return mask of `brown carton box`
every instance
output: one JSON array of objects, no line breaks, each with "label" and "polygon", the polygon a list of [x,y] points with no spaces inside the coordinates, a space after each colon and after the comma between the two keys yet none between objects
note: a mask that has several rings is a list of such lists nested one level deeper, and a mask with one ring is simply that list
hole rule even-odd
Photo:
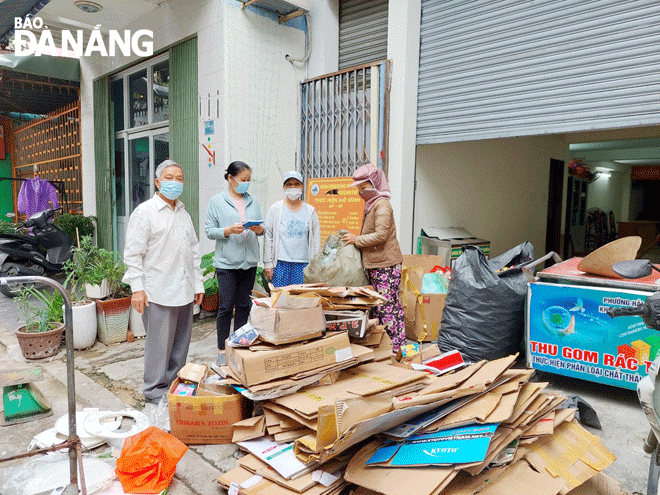
[{"label": "brown carton box", "polygon": [[247,399],[238,393],[225,395],[185,396],[174,395],[173,391],[180,382],[178,377],[172,384],[168,393],[168,403],[171,434],[186,444],[219,444],[232,442],[233,424],[244,419],[247,413]]},{"label": "brown carton box", "polygon": [[324,338],[302,343],[270,348],[266,350],[252,350],[248,348],[235,348],[228,345],[226,352],[227,361],[231,369],[244,385],[248,387],[280,378],[346,361],[352,358],[351,347],[347,332],[329,335]]},{"label": "brown carton box", "polygon": [[402,300],[405,316],[406,335],[409,339],[427,342],[433,342],[437,341],[441,325],[442,314],[445,302],[446,294],[420,294],[422,287],[422,278],[425,273],[430,273],[434,266],[445,266],[444,257],[432,255],[404,255],[403,265],[405,270],[401,288]]},{"label": "brown carton box", "polygon": [[300,309],[269,308],[254,304],[250,313],[250,321],[252,325],[259,333],[261,340],[275,344],[282,344],[300,341],[321,336],[325,328],[325,321],[321,305],[315,307]]}]

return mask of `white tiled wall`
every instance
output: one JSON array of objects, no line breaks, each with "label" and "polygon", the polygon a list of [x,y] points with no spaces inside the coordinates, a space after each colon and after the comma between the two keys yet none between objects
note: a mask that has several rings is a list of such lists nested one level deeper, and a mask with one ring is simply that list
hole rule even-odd
[{"label": "white tiled wall", "polygon": [[[202,252],[210,252],[214,245],[202,234],[208,200],[225,187],[224,170],[231,160],[246,161],[253,169],[253,183],[251,191],[259,200],[265,213],[269,205],[281,198],[281,178],[286,171],[296,167],[299,144],[299,82],[308,76],[305,65],[291,65],[284,56],[302,57],[305,51],[305,32],[301,29],[280,24],[250,8],[243,10],[240,2],[233,0],[171,0],[125,28],[154,30],[154,52],[158,51],[192,36],[198,37],[198,86],[202,112],[199,119],[200,143],[199,199],[200,209],[200,237]],[[96,215],[93,124],[93,103],[92,84],[94,79],[115,72],[138,59],[131,57],[81,59],[81,85],[84,210],[87,215]],[[209,167],[208,156],[200,144],[210,145],[216,154],[216,164]],[[204,121],[214,120],[214,134],[209,137],[204,134]]]}]

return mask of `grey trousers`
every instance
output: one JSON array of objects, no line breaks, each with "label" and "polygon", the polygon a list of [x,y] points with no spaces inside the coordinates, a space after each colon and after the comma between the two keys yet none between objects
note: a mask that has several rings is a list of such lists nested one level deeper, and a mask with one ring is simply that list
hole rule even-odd
[{"label": "grey trousers", "polygon": [[184,306],[170,307],[160,305],[150,302],[148,307],[146,307],[142,317],[146,331],[144,365],[144,394],[147,399],[158,399],[167,393],[170,385],[186,362],[191,338],[193,314],[193,302]]}]

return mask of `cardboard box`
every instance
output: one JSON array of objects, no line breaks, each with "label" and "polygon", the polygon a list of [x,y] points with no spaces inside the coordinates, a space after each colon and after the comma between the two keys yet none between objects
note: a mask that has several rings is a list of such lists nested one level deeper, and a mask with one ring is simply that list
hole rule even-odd
[{"label": "cardboard box", "polygon": [[468,245],[473,245],[478,247],[484,254],[487,259],[490,255],[490,241],[476,237],[471,234],[463,228],[452,227],[442,228],[430,228],[422,228],[418,240],[417,254],[426,255],[437,255],[444,259],[442,266],[452,266],[454,261],[463,253],[463,248]]},{"label": "cardboard box", "polygon": [[193,396],[179,396],[172,394],[181,381],[178,377],[172,384],[168,393],[168,402],[170,425],[170,433],[186,444],[219,444],[232,442],[233,424],[244,419],[247,413],[247,399],[238,393],[223,395]]},{"label": "cardboard box", "polygon": [[282,344],[300,341],[306,339],[320,337],[325,329],[325,321],[321,305],[304,309],[293,309],[269,308],[258,305],[253,305],[250,314],[250,323],[259,333],[261,339],[267,342],[275,344]]},{"label": "cardboard box", "polygon": [[404,255],[403,265],[406,270],[402,282],[401,291],[405,317],[406,335],[409,339],[427,342],[436,342],[440,331],[442,315],[447,294],[421,294],[423,275],[431,272],[434,266],[446,266],[445,261],[442,257],[431,255]]},{"label": "cardboard box", "polygon": [[347,332],[329,335],[324,338],[304,343],[266,349],[258,348],[240,348],[226,347],[226,353],[227,361],[232,371],[243,384],[248,387],[280,378],[346,361],[353,358]]}]

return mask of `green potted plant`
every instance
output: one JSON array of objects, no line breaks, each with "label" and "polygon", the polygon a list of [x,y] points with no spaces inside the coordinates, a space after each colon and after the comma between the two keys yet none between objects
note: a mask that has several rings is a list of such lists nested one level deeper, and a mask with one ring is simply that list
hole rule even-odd
[{"label": "green potted plant", "polygon": [[202,310],[210,312],[217,311],[219,304],[219,288],[217,279],[215,276],[215,268],[212,263],[214,252],[203,255],[200,265],[203,273],[203,280],[205,293],[201,305],[200,304]]},{"label": "green potted plant", "polygon": [[29,286],[22,289],[17,298],[19,309],[23,315],[25,324],[15,332],[23,355],[27,359],[39,359],[56,355],[59,350],[64,329],[63,316],[63,297],[58,291],[51,293],[45,290],[39,290]]},{"label": "green potted plant", "polygon": [[64,284],[69,292],[72,303],[72,317],[73,343],[74,349],[85,349],[90,347],[95,343],[97,336],[97,324],[96,305],[94,301],[86,296],[84,288],[90,268],[90,252],[88,248],[91,243],[91,237],[83,237],[79,246],[73,248],[72,257],[64,264],[64,271],[67,277]]},{"label": "green potted plant", "polygon": [[107,297],[102,299],[96,299],[97,311],[97,318],[99,339],[106,345],[125,341],[127,336],[131,305],[131,294],[130,287],[121,281],[126,270],[125,266],[119,258],[118,254],[101,248],[98,252],[99,256],[93,266],[90,277],[93,275],[97,279],[102,276],[107,281],[109,293]]},{"label": "green potted plant", "polygon": [[[72,278],[80,284],[85,286],[87,297],[95,300],[96,308],[98,336],[100,341],[106,345],[126,340],[130,310],[130,288],[121,282],[126,269],[124,264],[120,261],[117,253],[100,248],[94,245],[90,237],[85,237],[80,241],[80,246],[75,248],[71,261]],[[103,286],[107,286],[107,293],[100,293],[88,290],[90,286]]]}]

